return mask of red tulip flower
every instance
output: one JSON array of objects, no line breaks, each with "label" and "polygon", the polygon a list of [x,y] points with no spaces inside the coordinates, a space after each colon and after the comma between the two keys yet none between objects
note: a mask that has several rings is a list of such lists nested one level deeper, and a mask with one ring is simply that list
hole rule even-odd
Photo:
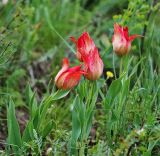
[{"label": "red tulip flower", "polygon": [[85,72],[81,70],[81,65],[70,68],[69,67],[69,62],[68,58],[64,58],[63,61],[62,69],[59,71],[55,78],[55,82],[56,86],[60,89],[71,89],[78,84],[81,78],[82,74],[85,74]]},{"label": "red tulip flower", "polygon": [[97,48],[94,43],[92,39],[87,32],[84,32],[77,40],[73,37],[71,37],[71,40],[76,44],[77,50],[76,55],[79,60],[83,62],[84,62],[84,67],[85,73],[86,71],[85,77],[90,80],[96,80],[102,75],[103,69],[103,62],[99,55],[98,49]]},{"label": "red tulip flower", "polygon": [[73,36],[71,37],[70,37],[72,41],[76,44],[77,48],[77,50],[76,54],[77,58],[81,61],[83,61],[83,55],[89,55],[91,51],[93,51],[95,47],[95,45],[93,41],[87,32],[84,32],[78,39],[77,41]]},{"label": "red tulip flower", "polygon": [[131,49],[131,42],[137,37],[141,37],[141,35],[137,35],[137,34],[129,36],[128,31],[128,27],[122,27],[116,23],[114,25],[114,34],[112,38],[112,41],[113,49],[116,53],[117,55],[121,56],[127,54],[128,54],[128,53]]}]

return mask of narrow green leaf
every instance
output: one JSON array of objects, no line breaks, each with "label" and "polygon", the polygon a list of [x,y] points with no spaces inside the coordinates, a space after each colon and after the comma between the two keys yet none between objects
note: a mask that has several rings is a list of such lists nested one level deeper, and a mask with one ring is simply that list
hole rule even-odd
[{"label": "narrow green leaf", "polygon": [[7,117],[8,133],[8,143],[11,144],[16,145],[12,147],[14,152],[17,153],[18,153],[18,149],[21,147],[22,143],[20,131],[19,125],[15,115],[15,108],[14,104],[12,100],[10,100],[9,105],[9,107],[7,109]]},{"label": "narrow green leaf", "polygon": [[109,88],[106,98],[106,100],[105,104],[107,105],[111,105],[111,104],[114,100],[120,91],[122,86],[121,79],[122,78],[115,80],[114,80]]},{"label": "narrow green leaf", "polygon": [[67,96],[70,91],[71,90],[58,90],[57,92],[52,95],[51,95],[54,101],[58,100],[65,97],[66,96]]},{"label": "narrow green leaf", "polygon": [[32,91],[32,90],[29,84],[28,84],[26,88],[27,102],[28,107],[29,105],[29,110],[31,115],[31,119],[33,117],[36,112],[37,108],[37,101],[35,97],[36,93]]},{"label": "narrow green leaf", "polygon": [[76,143],[81,133],[81,123],[79,115],[79,112],[78,105],[80,105],[80,100],[78,96],[77,95],[73,103],[74,109],[73,107],[72,116],[72,133],[70,143],[70,155],[76,155],[76,151],[77,151],[76,147]]},{"label": "narrow green leaf", "polygon": [[78,137],[80,136],[81,130],[80,118],[79,113],[78,105],[80,105],[80,100],[78,96],[77,96],[74,101],[74,105],[73,103],[74,107],[72,113],[72,139],[75,141],[77,141]]},{"label": "narrow green leaf", "polygon": [[55,101],[65,97],[66,96],[67,96],[70,91],[68,90],[59,90],[55,93],[51,94],[51,95],[46,97],[42,102],[41,105],[41,109],[40,110],[41,114],[45,113],[50,106],[52,103],[53,105],[53,101]]},{"label": "narrow green leaf", "polygon": [[22,140],[24,142],[28,142],[32,140],[33,138],[34,140],[33,133],[33,128],[34,130],[32,121],[29,121],[27,124],[25,129],[23,133]]},{"label": "narrow green leaf", "polygon": [[49,121],[44,127],[44,128],[41,133],[42,138],[44,138],[50,133],[52,129],[56,127],[55,123],[53,121]]},{"label": "narrow green leaf", "polygon": [[66,96],[67,96],[70,91],[68,90],[59,90],[55,93],[51,94],[51,95],[46,97],[41,103],[40,109],[39,110],[39,114],[38,119],[39,117],[38,122],[39,120],[38,127],[40,127],[40,126],[43,122],[45,119],[45,118],[48,108],[50,108],[50,107],[53,103],[55,101],[65,97]]},{"label": "narrow green leaf", "polygon": [[52,24],[51,21],[50,16],[48,12],[48,10],[45,6],[44,9],[44,10],[47,23],[50,29],[57,34],[60,38],[66,45],[75,55],[76,52],[75,51],[66,41],[55,28]]}]

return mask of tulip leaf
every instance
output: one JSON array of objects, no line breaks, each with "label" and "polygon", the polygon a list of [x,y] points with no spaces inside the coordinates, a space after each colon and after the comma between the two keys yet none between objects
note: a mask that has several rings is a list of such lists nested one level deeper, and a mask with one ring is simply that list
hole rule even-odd
[{"label": "tulip leaf", "polygon": [[106,101],[108,105],[111,105],[114,100],[115,99],[117,95],[120,91],[122,87],[121,78],[120,79],[114,80],[110,86],[108,92],[107,91]]},{"label": "tulip leaf", "polygon": [[38,108],[37,110],[32,120],[33,120],[33,123],[34,129],[37,129],[39,125],[39,123],[42,119],[40,117],[40,110]]},{"label": "tulip leaf", "polygon": [[45,97],[41,104],[41,108],[40,111],[41,115],[47,111],[47,110],[51,105],[52,103],[53,105],[53,102],[60,99],[65,97],[66,96],[67,96],[70,91],[71,90],[58,90],[57,92],[52,94],[49,96]]},{"label": "tulip leaf", "polygon": [[72,121],[73,127],[72,128],[73,134],[72,132],[73,136],[72,134],[72,139],[77,140],[81,132],[81,126],[80,122],[81,124],[80,117],[80,112],[79,114],[80,110],[79,108],[80,104],[80,100],[78,96],[77,96],[74,101],[74,108],[72,114],[73,115],[72,117]]},{"label": "tulip leaf", "polygon": [[38,117],[37,115],[37,119],[38,121],[36,122],[40,122],[38,124],[38,128],[40,128],[43,123],[45,119],[45,118],[48,108],[50,108],[50,107],[54,102],[55,101],[60,99],[66,96],[67,96],[70,91],[71,90],[58,90],[57,92],[50,95],[46,97],[42,100],[40,108],[37,113]]},{"label": "tulip leaf", "polygon": [[66,96],[67,96],[70,91],[71,90],[58,90],[57,92],[52,95],[50,96],[52,96],[54,101],[58,100],[65,97]]},{"label": "tulip leaf", "polygon": [[7,117],[8,133],[8,143],[13,145],[12,147],[13,151],[17,154],[22,144],[21,136],[20,131],[19,125],[17,119],[16,120],[15,109],[14,102],[11,100],[10,99],[9,106],[7,108]]},{"label": "tulip leaf", "polygon": [[73,103],[74,109],[73,107],[72,116],[72,133],[70,145],[71,154],[75,154],[76,150],[76,143],[81,133],[81,128],[82,124],[81,126],[80,113],[78,112],[80,112],[79,108],[81,103],[80,102],[79,96],[76,96],[76,97]]},{"label": "tulip leaf", "polygon": [[44,127],[41,133],[43,134],[41,134],[42,138],[45,138],[51,131],[54,127],[56,127],[55,123],[53,121],[49,121]]},{"label": "tulip leaf", "polygon": [[26,126],[25,130],[24,130],[22,138],[23,142],[28,142],[32,140],[33,138],[34,140],[33,131],[34,127],[33,126],[33,122],[31,121],[29,121]]},{"label": "tulip leaf", "polygon": [[37,101],[35,97],[36,93],[32,91],[31,87],[29,86],[31,85],[27,85],[26,90],[27,99],[27,103],[29,107],[29,110],[32,118],[36,112],[37,108]]}]

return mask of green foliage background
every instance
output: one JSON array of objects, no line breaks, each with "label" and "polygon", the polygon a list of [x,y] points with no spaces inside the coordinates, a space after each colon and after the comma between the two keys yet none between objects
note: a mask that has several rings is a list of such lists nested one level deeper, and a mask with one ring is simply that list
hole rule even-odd
[{"label": "green foliage background", "polygon": [[[87,151],[89,155],[140,155],[147,156],[152,155],[156,156],[160,155],[160,74],[160,18],[160,2],[156,0],[78,0],[37,0],[33,1],[29,0],[19,0],[17,1],[9,1],[5,6],[1,1],[0,6],[0,154],[5,155],[17,152],[16,155],[28,155],[30,152],[33,155],[42,155],[48,153],[48,155],[68,155],[69,143],[71,136],[71,129],[72,123],[71,114],[73,107],[73,103],[75,96],[75,90],[71,91],[69,95],[65,92],[56,92],[53,79],[61,67],[61,61],[63,57],[69,57],[72,65],[78,64],[73,53],[76,49],[68,37],[73,36],[77,37],[84,31],[88,31],[98,47],[105,66],[105,71],[110,70],[115,70],[118,77],[120,59],[114,54],[111,43],[113,32],[113,24],[116,22],[129,27],[129,34],[140,34],[145,37],[135,40],[128,58],[124,61],[124,74],[109,85],[102,80],[99,83],[102,88],[99,96],[100,99],[97,104],[93,124],[95,135],[94,137],[90,136],[89,143],[91,139],[94,144],[88,144]],[[51,146],[52,151],[49,152]],[[44,105],[47,105],[45,109]]]}]

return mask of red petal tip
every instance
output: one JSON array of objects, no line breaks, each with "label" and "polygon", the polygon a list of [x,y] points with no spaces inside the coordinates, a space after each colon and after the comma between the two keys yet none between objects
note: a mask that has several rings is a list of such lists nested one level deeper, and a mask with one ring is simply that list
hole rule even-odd
[{"label": "red petal tip", "polygon": [[76,44],[77,42],[76,38],[72,36],[70,36],[71,41]]},{"label": "red petal tip", "polygon": [[68,58],[64,58],[63,61],[63,63],[61,64],[69,66],[69,62]]},{"label": "red petal tip", "polygon": [[136,34],[132,35],[129,37],[130,42],[131,40],[132,42],[135,38],[140,37],[144,37],[144,36]]}]

